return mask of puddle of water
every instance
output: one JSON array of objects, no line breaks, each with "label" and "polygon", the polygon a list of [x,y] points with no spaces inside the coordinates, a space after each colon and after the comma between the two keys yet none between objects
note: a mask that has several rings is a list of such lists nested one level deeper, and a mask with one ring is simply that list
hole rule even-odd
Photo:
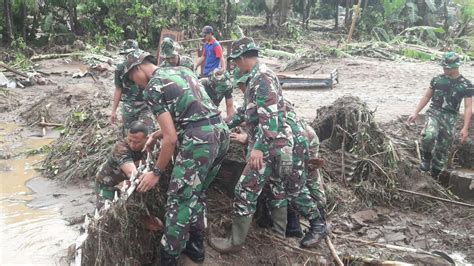
[{"label": "puddle of water", "polygon": [[[0,160],[0,264],[19,264],[52,265],[57,264],[59,257],[59,253],[66,249],[78,235],[72,228],[67,226],[59,214],[57,206],[51,206],[38,209],[29,208],[27,204],[33,197],[31,190],[26,187],[25,182],[38,174],[34,168],[41,166],[38,164],[46,155],[36,155],[28,157],[16,158],[5,160]],[[53,139],[24,139],[16,152],[39,148],[50,143]],[[5,135],[14,131],[17,126],[0,125],[0,142],[5,143]]]}]

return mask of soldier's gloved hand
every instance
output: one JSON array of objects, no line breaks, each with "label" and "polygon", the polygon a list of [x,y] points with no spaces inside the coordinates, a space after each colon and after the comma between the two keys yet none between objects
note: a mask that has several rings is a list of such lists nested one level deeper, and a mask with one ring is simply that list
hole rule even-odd
[{"label": "soldier's gloved hand", "polygon": [[142,192],[146,192],[155,187],[158,182],[160,177],[155,175],[153,172],[147,172],[139,177],[140,181],[141,180],[138,186],[137,191]]},{"label": "soldier's gloved hand", "polygon": [[249,163],[251,168],[256,171],[260,170],[263,166],[263,152],[259,150],[253,149],[250,154]]},{"label": "soldier's gloved hand", "polygon": [[460,137],[461,143],[467,142],[466,141],[468,137],[468,130],[467,128],[463,128],[460,132]]}]

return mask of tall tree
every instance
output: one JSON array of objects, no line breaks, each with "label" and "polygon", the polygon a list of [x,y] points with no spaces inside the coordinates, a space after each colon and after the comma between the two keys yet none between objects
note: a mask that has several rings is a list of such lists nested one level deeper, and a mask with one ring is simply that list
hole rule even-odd
[{"label": "tall tree", "polygon": [[11,42],[14,38],[13,29],[12,19],[12,15],[11,0],[4,0],[4,16],[6,24],[6,38],[7,42]]}]

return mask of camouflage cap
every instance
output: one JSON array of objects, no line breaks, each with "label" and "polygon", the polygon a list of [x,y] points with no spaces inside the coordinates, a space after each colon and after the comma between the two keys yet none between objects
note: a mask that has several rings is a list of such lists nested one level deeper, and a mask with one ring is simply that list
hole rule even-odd
[{"label": "camouflage cap", "polygon": [[444,68],[452,69],[457,68],[461,65],[461,60],[460,56],[456,53],[452,51],[448,52],[446,52],[443,56],[442,61],[441,59],[440,65]]},{"label": "camouflage cap", "polygon": [[244,53],[251,50],[259,50],[259,48],[255,43],[253,39],[249,37],[244,37],[232,43],[232,52],[229,57],[228,60],[233,60],[238,58]]},{"label": "camouflage cap", "polygon": [[177,43],[174,42],[171,38],[167,37],[163,39],[161,46],[161,51],[160,56],[166,59],[167,58],[171,58],[179,54],[178,53],[176,50],[179,48]]},{"label": "camouflage cap", "polygon": [[154,58],[151,54],[145,51],[138,49],[131,52],[126,55],[125,64],[125,69],[123,74],[122,77],[125,77],[131,69],[132,69],[136,66],[141,64],[146,58],[153,60]]},{"label": "camouflage cap", "polygon": [[122,43],[121,48],[119,51],[119,54],[127,54],[135,50],[139,49],[138,42],[135,40],[131,39],[127,39]]}]

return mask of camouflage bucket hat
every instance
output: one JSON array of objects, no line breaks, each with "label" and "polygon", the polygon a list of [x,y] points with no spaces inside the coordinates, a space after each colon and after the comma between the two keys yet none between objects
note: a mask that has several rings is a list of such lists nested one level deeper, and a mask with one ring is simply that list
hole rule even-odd
[{"label": "camouflage bucket hat", "polygon": [[121,48],[119,51],[119,54],[127,54],[135,50],[139,49],[138,42],[135,40],[131,39],[127,39],[122,43]]},{"label": "camouflage bucket hat", "polygon": [[253,39],[249,37],[244,37],[232,43],[232,52],[229,57],[228,60],[233,60],[238,58],[244,53],[251,50],[259,50],[259,48],[255,43]]},{"label": "camouflage bucket hat", "polygon": [[170,38],[167,37],[163,39],[161,46],[161,51],[160,56],[166,59],[167,58],[171,58],[179,54],[178,53],[177,51],[176,51],[179,47],[177,43],[176,43]]},{"label": "camouflage bucket hat", "polygon": [[440,64],[442,67],[450,69],[457,68],[461,65],[461,60],[460,56],[456,53],[451,51],[444,54]]},{"label": "camouflage bucket hat", "polygon": [[146,58],[153,59],[155,58],[149,53],[145,51],[138,49],[131,52],[126,55],[125,66],[125,70],[122,76],[122,77],[126,77],[128,74],[128,72],[136,66],[141,64]]}]

